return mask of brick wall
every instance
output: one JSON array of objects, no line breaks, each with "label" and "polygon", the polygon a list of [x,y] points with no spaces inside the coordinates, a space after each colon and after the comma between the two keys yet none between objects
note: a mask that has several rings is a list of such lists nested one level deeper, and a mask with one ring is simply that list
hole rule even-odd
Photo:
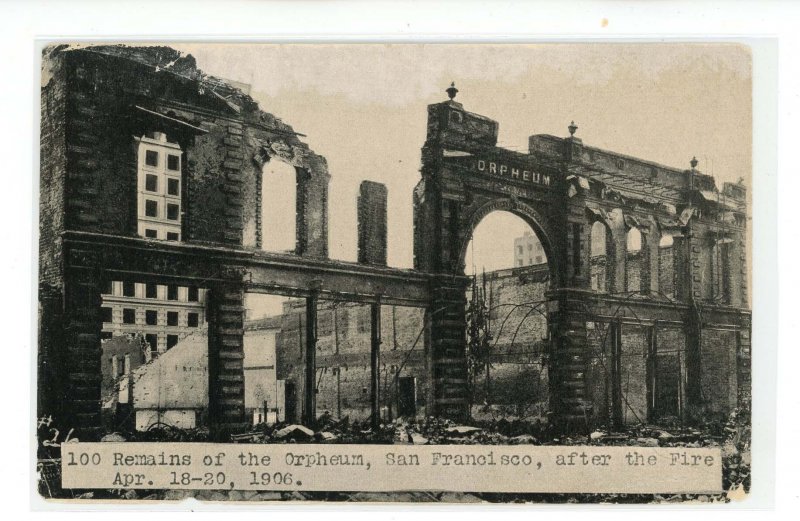
[{"label": "brick wall", "polygon": [[737,396],[738,392],[737,377],[736,331],[704,329],[702,334],[701,347],[701,390],[705,412],[710,414],[709,418],[715,417],[724,418],[737,404]]},{"label": "brick wall", "polygon": [[[545,264],[486,273],[478,276],[477,284],[485,294],[490,313],[491,351],[488,370],[484,369],[476,376],[473,393],[473,418],[487,419],[497,416],[543,419],[549,405],[548,376],[546,359],[548,331],[544,305],[545,293],[549,287],[549,267]],[[467,298],[471,300],[471,290]]]},{"label": "brick wall", "polygon": [[62,367],[64,342],[62,317],[63,309],[63,249],[60,235],[64,229],[64,197],[66,170],[66,68],[63,56],[47,54],[55,49],[47,49],[43,58],[42,80],[44,84],[41,95],[39,224],[39,325],[39,342],[37,364],[38,399],[37,408],[39,416],[57,414],[61,400],[57,393],[63,385],[58,369]]},{"label": "brick wall", "polygon": [[[370,306],[352,303],[335,303],[323,301],[318,305],[317,324],[318,337],[317,348],[317,414],[327,411],[336,416],[340,409],[342,416],[348,416],[353,420],[365,420],[370,413]],[[422,331],[424,323],[424,310],[416,308],[381,306],[381,403],[383,407],[390,407],[395,415],[397,406],[395,377],[412,376],[417,377],[417,403],[419,414],[424,414],[429,383],[425,363],[425,343]],[[277,359],[278,379],[292,379],[300,387],[303,382],[304,360],[303,351],[305,314],[304,303],[294,300],[286,309],[281,318],[281,331],[278,336]]]},{"label": "brick wall", "polygon": [[[541,313],[531,307],[544,301],[544,294],[549,286],[549,269],[544,265],[487,274],[487,297],[491,295],[493,342],[494,346],[489,373],[489,395],[485,394],[487,373],[480,374],[475,386],[473,414],[477,417],[491,417],[500,414],[542,419],[548,407],[548,373],[546,365],[547,325],[543,307],[539,306]],[[323,302],[318,307],[317,378],[319,389],[317,396],[318,415],[327,410],[334,414],[339,410],[352,419],[366,419],[370,411],[370,332],[370,306],[351,303]],[[382,306],[381,387],[382,391],[381,404],[393,410],[397,407],[395,377],[412,376],[417,377],[417,404],[420,415],[425,409],[428,383],[423,334],[424,310],[416,308]],[[300,387],[303,381],[304,303],[296,301],[285,308],[278,343],[278,379],[290,378]],[[503,303],[528,303],[516,309]]]},{"label": "brick wall", "polygon": [[647,422],[647,363],[649,346],[647,333],[644,327],[626,324],[622,324],[622,338],[620,368],[620,385],[622,400],[622,419],[625,424],[635,424]]},{"label": "brick wall", "polygon": [[585,379],[588,395],[588,403],[592,409],[592,414],[590,418],[593,424],[609,424],[611,417],[611,357],[610,348],[611,344],[609,323],[589,321],[586,326],[587,335],[588,361]]},{"label": "brick wall", "polygon": [[45,57],[45,68],[43,72],[43,81],[47,79],[41,95],[40,164],[40,183],[39,250],[40,254],[39,271],[39,282],[55,289],[62,288],[62,251],[60,235],[64,228],[64,197],[66,170],[65,156],[66,152],[66,68],[63,56]]}]

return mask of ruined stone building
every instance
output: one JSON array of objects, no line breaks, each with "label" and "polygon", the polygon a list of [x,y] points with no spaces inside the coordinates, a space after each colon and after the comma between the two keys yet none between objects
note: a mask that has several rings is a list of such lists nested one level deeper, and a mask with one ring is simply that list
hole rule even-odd
[{"label": "ruined stone building", "polygon": [[[582,431],[597,425],[680,419],[689,422],[724,414],[749,401],[750,321],[747,279],[747,193],[741,184],[725,183],[720,187],[693,162],[690,169],[672,168],[583,144],[572,124],[567,137],[531,135],[527,153],[497,147],[499,122],[464,109],[451,86],[449,100],[427,106],[427,134],[422,150],[419,182],[414,190],[414,269],[391,268],[386,263],[386,187],[375,182],[362,182],[358,202],[358,263],[328,258],[328,170],[326,160],[309,149],[292,127],[266,112],[240,87],[201,72],[192,58],[165,47],[48,47],[43,66],[39,264],[39,410],[91,440],[102,432],[103,336],[132,326],[150,335],[159,360],[172,355],[170,334],[203,341],[206,372],[192,370],[192,391],[207,398],[207,412],[198,414],[178,391],[157,395],[155,415],[169,404],[183,420],[207,424],[218,439],[251,425],[264,392],[247,397],[245,379],[272,366],[292,377],[282,402],[296,407],[284,413],[312,426],[321,412],[339,406],[330,399],[352,357],[358,357],[360,400],[351,403],[378,422],[387,403],[383,367],[400,366],[405,354],[393,352],[392,308],[414,315],[424,324],[413,355],[422,369],[418,376],[400,372],[398,378],[417,377],[414,403],[428,414],[466,420],[474,413],[474,378],[468,351],[467,316],[472,280],[465,275],[465,254],[474,229],[490,212],[507,211],[525,220],[541,245],[547,271],[533,275],[535,296],[523,295],[539,326],[524,334],[520,351],[498,331],[497,356],[510,362],[527,357],[539,368],[503,385],[490,382],[488,393],[508,393],[534,379],[547,393],[537,407],[557,428]],[[270,163],[287,163],[296,178],[295,248],[286,252],[263,252],[262,195],[272,189],[261,174]],[[277,359],[246,363],[245,295],[253,293],[294,298],[296,325],[276,333]],[[335,342],[340,314],[347,316],[347,331],[369,337],[369,357]],[[293,346],[293,361],[281,361],[280,345]],[[413,344],[410,332],[401,333],[397,346]]]}]

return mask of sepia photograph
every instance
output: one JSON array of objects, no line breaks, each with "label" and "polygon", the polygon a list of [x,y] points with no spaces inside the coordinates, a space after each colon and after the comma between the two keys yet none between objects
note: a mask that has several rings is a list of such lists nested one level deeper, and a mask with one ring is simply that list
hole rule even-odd
[{"label": "sepia photograph", "polygon": [[39,495],[46,500],[119,501],[351,502],[725,504],[746,499],[751,489],[752,294],[753,59],[750,46],[732,42],[365,43],[75,42],[41,44],[36,342],[36,471]]}]

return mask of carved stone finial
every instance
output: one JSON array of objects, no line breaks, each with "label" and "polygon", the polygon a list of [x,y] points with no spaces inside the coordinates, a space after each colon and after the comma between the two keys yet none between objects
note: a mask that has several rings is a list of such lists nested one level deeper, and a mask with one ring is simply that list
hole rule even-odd
[{"label": "carved stone finial", "polygon": [[696,157],[693,156],[692,161],[691,159],[690,163],[692,170],[695,170],[699,162]]},{"label": "carved stone finial", "polygon": [[451,82],[451,86],[447,89],[446,88],[446,92],[448,95],[450,100],[453,100],[459,91],[455,86],[454,82]]},{"label": "carved stone finial", "polygon": [[575,132],[577,131],[578,127],[573,120],[569,126],[568,127],[569,132],[571,137],[574,136]]}]

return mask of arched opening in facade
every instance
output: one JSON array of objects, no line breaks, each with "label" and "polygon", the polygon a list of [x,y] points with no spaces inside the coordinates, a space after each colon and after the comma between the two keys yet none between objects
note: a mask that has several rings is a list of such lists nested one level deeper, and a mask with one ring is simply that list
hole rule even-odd
[{"label": "arched opening in facade", "polygon": [[612,278],[609,276],[613,271],[613,255],[609,255],[610,248],[609,243],[611,235],[610,231],[606,225],[600,221],[595,221],[592,225],[591,232],[590,273],[591,277],[590,281],[591,287],[594,291],[603,292],[609,292]]},{"label": "arched opening in facade", "polygon": [[296,168],[278,159],[272,159],[265,164],[262,170],[261,193],[261,249],[265,251],[278,252],[295,252],[297,247],[297,179],[298,173]]},{"label": "arched opening in facade", "polygon": [[643,238],[641,233],[637,227],[631,227],[626,234],[626,252],[625,261],[626,291],[630,293],[641,291],[641,277],[643,260],[644,260],[642,245]]},{"label": "arched opening in facade", "polygon": [[671,299],[675,299],[674,243],[674,239],[672,235],[666,233],[661,235],[659,242],[659,264],[658,285],[661,295]]},{"label": "arched opening in facade", "polygon": [[467,292],[467,350],[472,417],[478,421],[500,418],[534,421],[543,418],[548,408],[548,381],[545,355],[548,338],[548,328],[545,306],[545,293],[550,286],[551,275],[546,246],[529,223],[510,212],[497,210],[485,216],[473,230],[472,237],[466,249],[465,272],[472,280]]}]

